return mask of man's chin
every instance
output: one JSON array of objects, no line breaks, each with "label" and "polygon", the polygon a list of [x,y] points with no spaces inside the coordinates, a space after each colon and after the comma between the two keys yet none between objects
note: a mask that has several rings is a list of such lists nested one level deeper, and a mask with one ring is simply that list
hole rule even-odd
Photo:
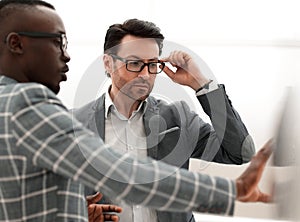
[{"label": "man's chin", "polygon": [[57,95],[60,91],[60,86],[59,85],[52,91]]},{"label": "man's chin", "polygon": [[145,100],[149,97],[149,93],[148,95],[146,95],[142,97],[141,96],[141,100]]},{"label": "man's chin", "polygon": [[135,92],[135,96],[136,100],[144,100],[149,97],[149,93],[150,94],[148,90],[142,90],[138,91],[136,94]]},{"label": "man's chin", "polygon": [[135,95],[133,96],[127,96],[130,98],[136,101],[142,101],[146,100],[149,96],[150,95],[146,95],[140,96],[141,95],[137,96],[139,95]]},{"label": "man's chin", "polygon": [[44,85],[48,87],[48,89],[49,89],[54,93],[57,95],[58,94],[60,90],[60,86],[58,85],[54,86]]}]

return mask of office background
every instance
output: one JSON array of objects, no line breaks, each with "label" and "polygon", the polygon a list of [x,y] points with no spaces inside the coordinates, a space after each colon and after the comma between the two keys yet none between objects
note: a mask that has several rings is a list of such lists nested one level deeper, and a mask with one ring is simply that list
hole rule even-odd
[{"label": "office background", "polygon": [[[109,25],[116,23],[120,23],[129,18],[137,18],[152,21],[160,27],[167,40],[183,45],[199,55],[208,65],[219,82],[225,84],[228,93],[233,102],[253,136],[257,147],[261,146],[267,139],[273,135],[281,109],[286,87],[294,85],[300,70],[300,15],[299,10],[300,2],[296,0],[214,0],[207,1],[203,0],[176,0],[170,1],[148,0],[106,1],[90,0],[82,1],[48,0],[55,5],[58,12],[64,20],[67,31],[69,46],[68,50],[72,58],[69,64],[70,69],[67,82],[62,84],[62,89],[59,96],[70,108],[74,106],[75,93],[81,79],[90,65],[102,55],[103,51],[104,36]],[[103,78],[104,73],[99,73],[99,77]]]}]

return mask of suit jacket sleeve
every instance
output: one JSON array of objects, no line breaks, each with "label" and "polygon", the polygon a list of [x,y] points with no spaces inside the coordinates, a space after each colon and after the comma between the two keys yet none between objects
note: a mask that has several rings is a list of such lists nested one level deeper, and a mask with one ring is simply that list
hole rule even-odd
[{"label": "suit jacket sleeve", "polygon": [[254,143],[238,113],[233,107],[231,102],[226,94],[224,85],[220,85],[218,89],[203,95],[197,97],[205,113],[210,117],[213,128],[212,128],[207,124],[200,123],[199,138],[197,146],[193,153],[192,157],[216,162],[234,164],[240,164],[248,162],[255,153]]},{"label": "suit jacket sleeve", "polygon": [[65,177],[81,183],[95,190],[100,190],[110,197],[118,197],[134,204],[144,205],[161,210],[178,211],[197,211],[224,214],[232,214],[234,206],[235,194],[235,184],[232,180],[223,179],[181,170],[163,163],[147,158],[140,160],[131,156],[127,153],[121,153],[105,146],[102,140],[86,129],[75,119],[74,119],[53,93],[43,86],[36,84],[29,84],[15,94],[12,111],[11,124],[12,130],[18,149],[34,166],[48,170]]}]

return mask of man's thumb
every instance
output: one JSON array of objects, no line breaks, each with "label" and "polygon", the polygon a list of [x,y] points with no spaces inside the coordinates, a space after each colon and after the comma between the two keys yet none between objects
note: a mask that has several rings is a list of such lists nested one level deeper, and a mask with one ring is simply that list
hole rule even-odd
[{"label": "man's thumb", "polygon": [[86,197],[86,202],[87,200],[88,205],[95,203],[96,203],[101,200],[101,199],[103,195],[99,192],[95,193],[94,195],[90,195]]}]

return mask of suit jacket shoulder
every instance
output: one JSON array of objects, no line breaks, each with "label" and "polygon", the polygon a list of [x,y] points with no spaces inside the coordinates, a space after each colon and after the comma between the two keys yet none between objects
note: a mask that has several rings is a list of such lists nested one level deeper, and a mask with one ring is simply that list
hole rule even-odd
[{"label": "suit jacket shoulder", "polygon": [[90,102],[83,106],[82,107],[70,110],[76,119],[83,123],[87,123],[89,120],[89,119],[94,113],[102,110],[104,113],[105,106],[104,108],[104,104],[105,94],[104,94],[96,100]]}]

